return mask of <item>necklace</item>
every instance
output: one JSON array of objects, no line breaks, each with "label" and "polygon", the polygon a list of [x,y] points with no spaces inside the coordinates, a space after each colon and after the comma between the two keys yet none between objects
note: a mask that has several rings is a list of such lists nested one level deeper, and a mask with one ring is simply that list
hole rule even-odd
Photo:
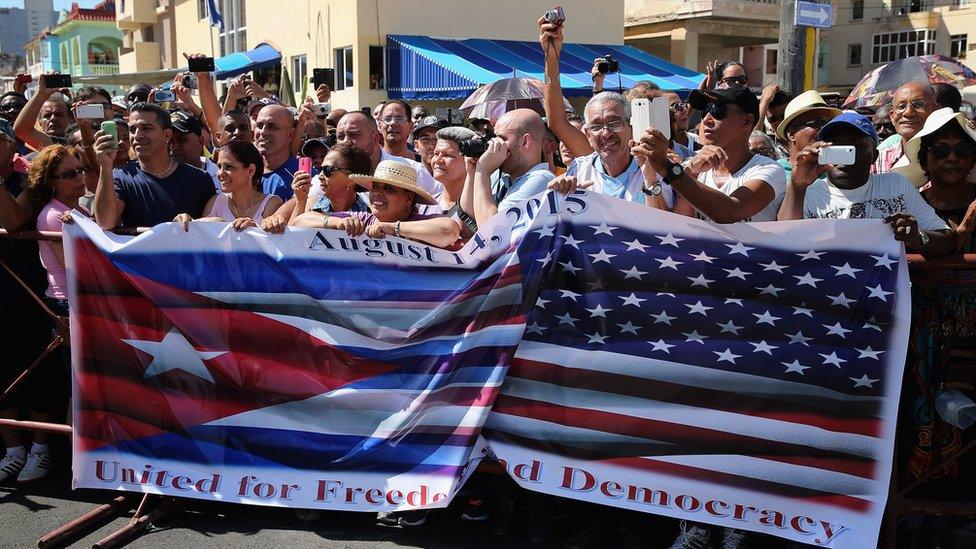
[{"label": "necklace", "polygon": [[252,209],[259,204],[264,197],[263,195],[259,194],[256,200],[251,200],[246,206],[243,212],[238,209],[230,198],[228,196],[228,204],[229,208],[236,218],[243,217],[254,217],[250,215]]},{"label": "necklace", "polygon": [[158,173],[154,173],[144,166],[142,166],[143,171],[156,178],[161,179],[175,166],[175,161],[170,157],[170,162],[166,169]]}]

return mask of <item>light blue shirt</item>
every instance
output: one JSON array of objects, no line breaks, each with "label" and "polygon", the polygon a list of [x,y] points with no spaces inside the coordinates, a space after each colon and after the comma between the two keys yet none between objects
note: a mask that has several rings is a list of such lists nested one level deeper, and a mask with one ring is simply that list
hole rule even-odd
[{"label": "light blue shirt", "polygon": [[524,174],[513,181],[508,175],[497,171],[493,174],[491,181],[491,188],[499,211],[517,204],[546,190],[550,181],[556,176],[550,172],[546,163],[539,163],[531,168]]},{"label": "light blue shirt", "polygon": [[[602,164],[598,152],[582,157],[576,157],[567,170],[567,175],[576,176],[579,182],[593,181],[593,185],[589,190],[594,192],[640,204],[645,204],[645,197],[642,191],[644,184],[644,178],[635,159],[631,157],[631,161],[626,170],[616,177],[609,175]],[[674,195],[670,185],[663,183],[659,176],[658,180],[662,185],[662,193],[668,209],[672,209],[674,202]]]}]

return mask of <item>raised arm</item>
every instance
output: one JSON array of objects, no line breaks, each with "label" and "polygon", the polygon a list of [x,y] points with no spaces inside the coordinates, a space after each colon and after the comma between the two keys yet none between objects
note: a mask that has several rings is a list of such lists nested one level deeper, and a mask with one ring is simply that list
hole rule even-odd
[{"label": "raised arm", "polygon": [[540,29],[540,44],[545,54],[545,69],[544,108],[548,126],[574,156],[586,156],[594,151],[584,133],[569,123],[564,109],[559,71],[559,59],[563,43],[563,31],[562,24],[556,24],[546,23],[543,17],[538,22]]},{"label": "raised arm", "polygon": [[[17,137],[33,149],[38,151],[53,144],[53,140],[46,134],[38,129],[36,125],[39,114],[44,103],[59,90],[46,88],[44,74],[38,80],[38,90],[27,103],[14,122],[14,130]],[[52,71],[46,74],[58,74]]]}]

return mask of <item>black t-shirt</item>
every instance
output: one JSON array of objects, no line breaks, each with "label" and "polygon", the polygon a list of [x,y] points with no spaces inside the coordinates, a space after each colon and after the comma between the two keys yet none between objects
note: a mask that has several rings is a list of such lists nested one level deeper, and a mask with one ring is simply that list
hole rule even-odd
[{"label": "black t-shirt", "polygon": [[113,173],[116,195],[126,204],[121,219],[121,224],[128,227],[149,227],[162,223],[172,221],[175,216],[181,213],[186,213],[195,218],[201,217],[205,206],[210,197],[216,194],[212,178],[205,172],[180,162],[175,171],[166,178],[157,178],[143,171],[137,161],[123,167],[114,169]]},{"label": "black t-shirt", "polygon": [[[33,289],[36,295],[42,295],[47,286],[46,273],[40,263],[37,242],[32,240],[19,240],[3,238],[0,241],[0,255],[21,279]],[[9,274],[5,269],[0,268],[0,302],[6,307],[15,302],[20,303],[28,303],[30,299],[24,290]],[[15,172],[3,181],[5,190],[0,188],[0,192],[9,192],[15,199],[27,186],[27,177],[23,174]],[[36,219],[31,219],[29,223],[20,230],[31,230],[35,228]],[[36,313],[41,310],[31,302],[25,309],[32,313]],[[6,311],[12,315],[16,313]]]}]

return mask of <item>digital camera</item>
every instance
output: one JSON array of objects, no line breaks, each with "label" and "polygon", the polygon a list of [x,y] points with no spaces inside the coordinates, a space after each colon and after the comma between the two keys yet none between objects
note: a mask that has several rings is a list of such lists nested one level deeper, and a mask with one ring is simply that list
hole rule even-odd
[{"label": "digital camera", "polygon": [[554,8],[554,9],[546,11],[543,16],[543,18],[546,23],[555,24],[561,23],[565,21],[565,14],[563,9],[560,5]]},{"label": "digital camera", "polygon": [[618,72],[620,68],[619,62],[610,54],[606,54],[597,60],[597,67],[599,72],[603,74]]},{"label": "digital camera", "polygon": [[483,137],[479,136],[473,138],[460,141],[458,145],[459,152],[465,157],[476,158],[481,156],[487,149],[490,137],[487,136]]}]

